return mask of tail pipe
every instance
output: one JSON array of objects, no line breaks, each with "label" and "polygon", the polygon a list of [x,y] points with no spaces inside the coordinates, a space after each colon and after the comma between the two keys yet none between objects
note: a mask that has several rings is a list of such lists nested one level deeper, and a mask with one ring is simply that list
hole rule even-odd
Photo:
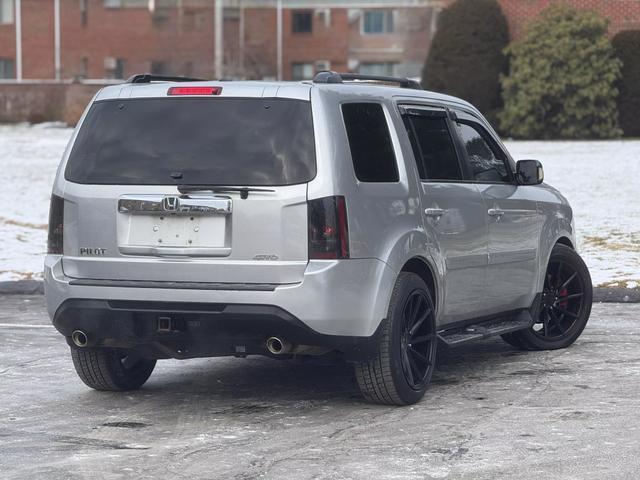
[{"label": "tail pipe", "polygon": [[86,333],[80,330],[74,330],[71,335],[71,340],[75,346],[80,347],[78,348],[83,348],[87,346],[89,342],[89,339]]},{"label": "tail pipe", "polygon": [[266,343],[266,347],[269,352],[274,355],[296,354],[305,355],[323,355],[329,352],[330,348],[321,346],[303,345],[293,344],[284,338],[275,336],[267,337]]},{"label": "tail pipe", "polygon": [[278,355],[290,353],[293,349],[293,345],[285,339],[276,336],[272,336],[266,339],[266,345],[267,349],[271,354]]}]

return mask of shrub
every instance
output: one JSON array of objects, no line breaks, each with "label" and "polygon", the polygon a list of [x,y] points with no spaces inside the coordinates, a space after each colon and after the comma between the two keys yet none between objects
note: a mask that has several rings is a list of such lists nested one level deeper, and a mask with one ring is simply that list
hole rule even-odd
[{"label": "shrub", "polygon": [[433,39],[422,77],[423,86],[427,89],[458,96],[472,103],[481,111],[490,117],[495,116],[501,105],[499,77],[507,71],[507,59],[503,52],[509,41],[508,24],[496,0],[458,0],[442,11],[439,18],[437,31]]},{"label": "shrub", "polygon": [[579,12],[569,6],[555,5],[544,11],[540,19],[534,22],[523,39],[509,46],[507,52],[510,56],[510,71],[508,76],[502,78],[504,109],[500,116],[502,130],[515,137],[522,138],[609,138],[619,136],[616,96],[618,92],[615,85],[620,76],[620,63],[606,35],[607,21],[592,12]]},{"label": "shrub", "polygon": [[620,93],[617,100],[620,126],[626,136],[640,137],[640,30],[629,30],[620,32],[613,38],[612,43],[617,56],[622,62],[621,78],[617,85]]}]

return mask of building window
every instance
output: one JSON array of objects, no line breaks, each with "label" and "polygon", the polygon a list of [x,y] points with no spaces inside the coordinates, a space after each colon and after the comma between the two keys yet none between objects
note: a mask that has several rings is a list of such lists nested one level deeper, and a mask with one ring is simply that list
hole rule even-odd
[{"label": "building window", "polygon": [[80,20],[81,26],[85,27],[87,26],[88,16],[88,0],[79,0],[80,18]]},{"label": "building window", "polygon": [[165,75],[167,74],[167,70],[166,63],[162,61],[152,61],[151,64],[151,72],[149,73],[156,75]]},{"label": "building window", "polygon": [[155,9],[151,15],[152,23],[155,28],[161,29],[167,26],[170,19],[169,14],[166,9]]},{"label": "building window", "polygon": [[78,75],[82,78],[88,78],[89,76],[89,61],[88,57],[84,56],[81,58],[80,69],[80,75]]},{"label": "building window", "polygon": [[394,33],[394,15],[392,10],[369,10],[364,12],[362,24],[362,32],[365,34],[377,34]]},{"label": "building window", "polygon": [[364,63],[360,64],[358,69],[358,73],[362,74],[371,75],[394,76],[395,64],[391,62],[380,62],[376,63]]},{"label": "building window", "polygon": [[114,72],[114,78],[119,79],[123,79],[124,77],[124,60],[121,58],[116,58],[116,60]]},{"label": "building window", "polygon": [[149,0],[103,0],[103,4],[105,8],[149,8]]},{"label": "building window", "polygon": [[124,59],[111,57],[106,57],[104,60],[104,66],[107,79],[108,78],[120,79],[124,78]]},{"label": "building window", "polygon": [[14,0],[0,0],[0,24],[12,24],[14,21],[14,7],[13,9]]},{"label": "building window", "polygon": [[292,15],[292,33],[311,33],[312,31],[313,17],[312,12],[308,11],[294,11]]},{"label": "building window", "polygon": [[11,79],[15,78],[14,67],[14,61],[11,59],[0,59],[0,79]]},{"label": "building window", "polygon": [[314,65],[311,63],[292,63],[292,79],[296,81],[312,79],[314,75]]},{"label": "building window", "polygon": [[207,13],[200,11],[192,11],[188,10],[184,11],[182,19],[182,27],[186,30],[196,30],[200,31],[206,26],[207,18]]}]

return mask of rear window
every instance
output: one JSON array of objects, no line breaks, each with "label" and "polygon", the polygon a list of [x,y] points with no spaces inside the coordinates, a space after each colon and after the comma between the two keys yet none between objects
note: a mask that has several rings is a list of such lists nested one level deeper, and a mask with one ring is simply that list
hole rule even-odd
[{"label": "rear window", "polygon": [[65,177],[69,181],[87,184],[135,184],[158,185],[184,184],[211,185],[287,185],[308,182],[315,176],[316,168],[311,105],[308,101],[288,99],[218,98],[158,98],[96,102],[90,109],[77,137],[66,168]]}]

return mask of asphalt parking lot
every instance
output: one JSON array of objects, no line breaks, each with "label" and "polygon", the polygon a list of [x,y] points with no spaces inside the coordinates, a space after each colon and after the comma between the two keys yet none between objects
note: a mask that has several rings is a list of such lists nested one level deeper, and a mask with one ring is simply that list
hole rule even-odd
[{"label": "asphalt parking lot", "polygon": [[49,325],[41,296],[0,296],[0,479],[144,478],[227,479],[279,478],[304,479],[424,479],[428,478],[473,479],[570,479],[639,478],[640,466],[640,304],[596,304],[585,333],[571,349],[551,352],[519,352],[497,339],[439,353],[438,368],[429,392],[420,404],[402,409],[363,404],[350,368],[257,358],[241,359],[211,359],[160,362],[149,382],[138,392],[119,394],[90,391],[76,377],[63,339]]}]

